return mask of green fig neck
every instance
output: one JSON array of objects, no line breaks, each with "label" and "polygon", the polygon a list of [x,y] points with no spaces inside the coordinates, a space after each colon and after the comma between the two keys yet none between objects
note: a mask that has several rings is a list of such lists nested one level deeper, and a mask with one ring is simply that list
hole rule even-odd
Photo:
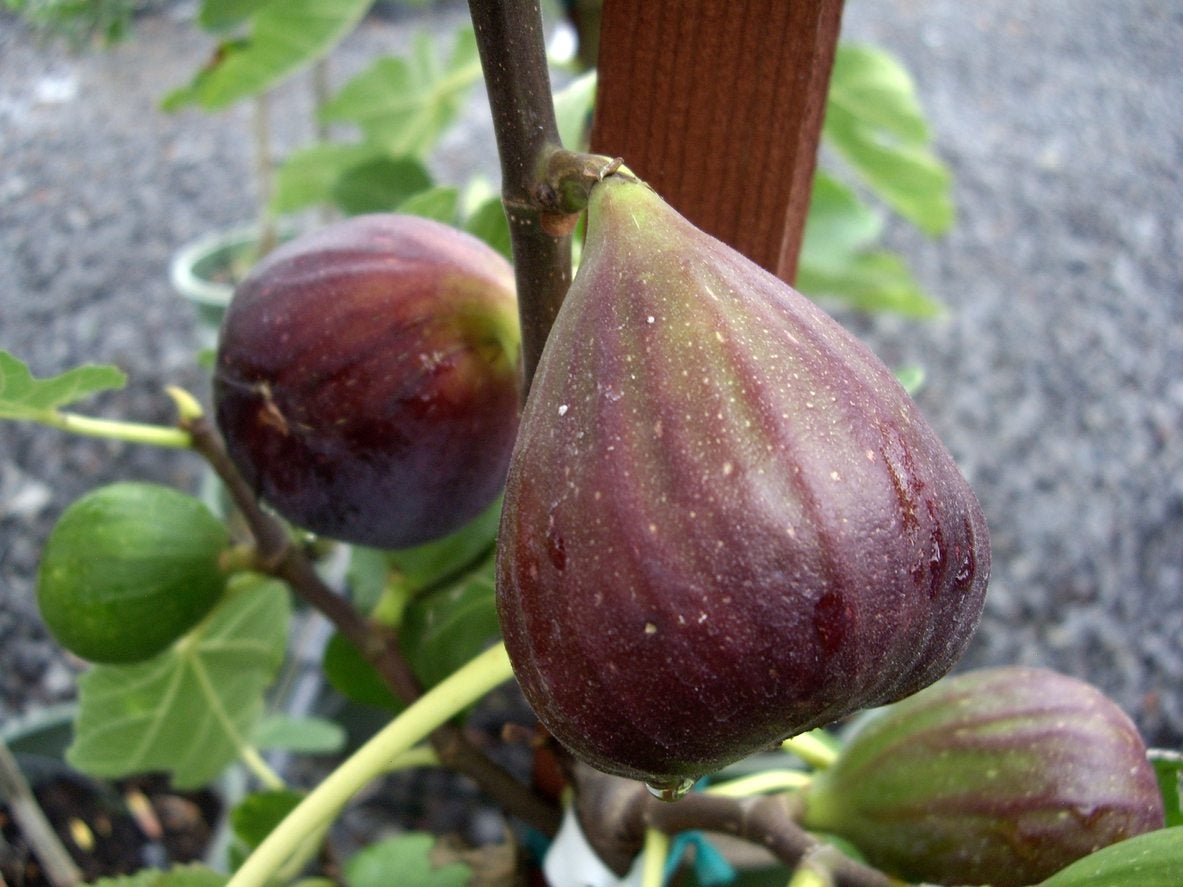
[{"label": "green fig neck", "polygon": [[588,203],[588,242],[596,240],[605,226],[620,225],[628,232],[631,240],[662,240],[672,225],[684,221],[649,185],[629,174],[618,173],[607,177],[593,188]]}]

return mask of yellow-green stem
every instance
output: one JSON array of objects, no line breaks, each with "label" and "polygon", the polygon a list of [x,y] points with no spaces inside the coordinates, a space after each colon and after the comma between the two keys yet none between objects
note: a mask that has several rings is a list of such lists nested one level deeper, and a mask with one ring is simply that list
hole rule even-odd
[{"label": "yellow-green stem", "polygon": [[319,785],[279,824],[247,859],[229,882],[228,887],[262,887],[307,838],[369,781],[389,768],[395,761],[447,720],[513,675],[504,645],[500,643],[476,657],[424,695],[344,762]]},{"label": "yellow-green stem", "polygon": [[666,863],[670,847],[670,839],[668,835],[660,830],[651,828],[646,831],[642,854],[642,868],[641,887],[663,887]]},{"label": "yellow-green stem", "polygon": [[786,887],[833,887],[833,879],[806,864],[803,864],[796,869]]},{"label": "yellow-green stem", "polygon": [[240,751],[240,757],[244,764],[268,790],[278,791],[286,788],[285,782],[267,763],[254,746],[246,745]]},{"label": "yellow-green stem", "polygon": [[64,411],[48,411],[34,418],[40,423],[80,435],[179,449],[190,448],[191,438],[187,432],[175,427],[94,418]]},{"label": "yellow-green stem", "polygon": [[435,767],[440,766],[439,758],[435,751],[429,746],[418,746],[407,751],[397,757],[384,770],[389,773],[420,767]]},{"label": "yellow-green stem", "polygon": [[800,789],[808,785],[811,780],[810,775],[799,771],[786,770],[762,771],[761,772],[709,786],[706,793],[727,797],[737,798],[760,794]]},{"label": "yellow-green stem", "polygon": [[832,765],[839,755],[832,747],[819,737],[819,731],[811,731],[782,741],[782,749],[795,755],[807,764],[819,769],[823,769]]}]

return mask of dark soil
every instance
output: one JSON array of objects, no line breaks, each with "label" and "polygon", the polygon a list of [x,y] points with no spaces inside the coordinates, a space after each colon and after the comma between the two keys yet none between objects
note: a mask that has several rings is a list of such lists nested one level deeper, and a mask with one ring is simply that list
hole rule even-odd
[{"label": "dark soil", "polygon": [[[33,789],[40,807],[72,856],[85,881],[128,873],[149,867],[156,868],[202,860],[221,813],[221,804],[213,792],[181,793],[170,790],[164,778],[142,778],[109,785],[74,774],[59,773],[38,782]],[[11,887],[40,887],[51,883],[4,806],[0,806],[0,877]]]}]

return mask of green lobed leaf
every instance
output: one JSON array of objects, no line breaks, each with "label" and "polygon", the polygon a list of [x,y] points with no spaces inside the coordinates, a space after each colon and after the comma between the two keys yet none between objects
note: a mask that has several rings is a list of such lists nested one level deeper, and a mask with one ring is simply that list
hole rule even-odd
[{"label": "green lobed leaf", "polygon": [[823,171],[818,171],[814,177],[802,245],[802,260],[817,266],[839,267],[848,261],[850,256],[873,245],[882,234],[884,225],[882,214],[873,210],[860,200],[853,189]]},{"label": "green lobed leaf", "polygon": [[358,167],[385,156],[381,149],[373,145],[325,143],[300,149],[290,154],[277,170],[269,208],[272,213],[279,214],[292,212],[319,204],[326,204],[332,201],[333,189],[339,178],[352,168]]},{"label": "green lobed leaf", "polygon": [[390,211],[408,198],[432,187],[431,176],[419,160],[409,156],[396,158],[386,157],[375,157],[344,171],[333,184],[331,190],[332,201],[347,214],[355,214]]},{"label": "green lobed leaf", "polygon": [[901,63],[885,51],[869,46],[841,42],[837,48],[827,100],[853,114],[863,122],[887,132],[905,144],[926,145],[930,139],[927,122],[919,103],[911,76]]},{"label": "green lobed leaf", "polygon": [[400,203],[395,210],[400,213],[425,217],[450,225],[456,224],[459,208],[460,194],[457,188],[445,186],[437,186],[413,195]]},{"label": "green lobed leaf", "polygon": [[350,548],[350,561],[347,571],[347,582],[353,603],[361,612],[369,613],[381,599],[391,575],[391,567],[385,550],[355,545]]},{"label": "green lobed leaf", "polygon": [[252,16],[250,38],[223,44],[219,49],[214,63],[200,71],[188,87],[183,87],[165,99],[165,107],[171,111],[184,104],[196,103],[209,110],[224,108],[242,99],[260,94],[326,53],[359,22],[374,0],[285,0],[265,4]]},{"label": "green lobed leaf", "polygon": [[68,763],[93,776],[110,778],[155,771],[169,771],[177,788],[198,788],[214,778],[245,749],[263,710],[263,692],[273,679],[285,652],[290,606],[286,589],[281,583],[242,575],[211,615],[188,636],[152,661],[127,666],[97,666],[80,679],[80,709],[73,743],[67,751]]},{"label": "green lobed leaf", "polygon": [[229,821],[235,836],[250,848],[256,848],[267,836],[305,797],[304,793],[283,789],[277,790],[254,792],[244,797],[230,812]]},{"label": "green lobed leaf", "polygon": [[456,862],[437,867],[432,864],[431,854],[435,841],[434,836],[426,833],[409,833],[370,845],[350,858],[345,867],[345,880],[348,887],[386,887],[395,882],[422,887],[467,887],[474,874],[468,865]]},{"label": "green lobed leaf", "polygon": [[102,391],[122,388],[127,382],[127,376],[114,365],[84,365],[73,368],[53,377],[38,379],[33,376],[26,364],[7,351],[0,350],[0,418],[17,419],[37,418],[47,413]]},{"label": "green lobed leaf", "polygon": [[822,171],[815,178],[805,230],[796,284],[801,291],[813,297],[837,298],[860,310],[889,310],[913,316],[929,317],[940,313],[941,307],[927,296],[913,277],[902,258],[890,252],[868,249],[882,235],[883,223],[881,215],[864,204],[851,188]]},{"label": "green lobed leaf", "polygon": [[177,866],[165,871],[154,869],[145,869],[130,875],[102,878],[88,883],[93,887],[222,887],[229,880],[227,876],[201,865],[192,864]]},{"label": "green lobed leaf", "polygon": [[379,59],[349,82],[321,109],[321,118],[327,122],[349,122],[359,125],[367,142],[381,146],[391,156],[422,156],[432,148],[443,131],[458,115],[467,91],[482,76],[474,32],[467,27],[458,31],[451,55],[447,62],[441,62],[429,37],[423,33],[417,36],[411,54],[405,58],[388,57]]},{"label": "green lobed leaf", "polygon": [[334,722],[327,719],[309,716],[297,718],[275,714],[266,716],[256,725],[252,744],[261,749],[283,749],[305,754],[331,754],[341,750],[347,739],[344,729]]},{"label": "green lobed leaf", "polygon": [[838,49],[828,97],[822,134],[882,200],[907,219],[931,235],[945,232],[954,220],[950,173],[930,148],[927,127],[916,99],[911,79],[899,64],[882,51],[844,45]]},{"label": "green lobed leaf", "polygon": [[433,687],[479,653],[500,633],[495,601],[494,561],[491,556],[485,563],[449,587],[438,589],[413,600],[407,608],[400,634],[402,648],[418,678],[426,688]]},{"label": "green lobed leaf", "polygon": [[587,149],[588,135],[590,120],[596,94],[597,80],[596,72],[592,70],[580,76],[555,93],[554,100],[556,119],[561,142],[567,149],[581,151]]},{"label": "green lobed leaf", "polygon": [[465,229],[495,249],[508,259],[512,260],[512,248],[507,218],[500,197],[495,195],[480,204],[469,216],[465,224]]},{"label": "green lobed leaf", "polygon": [[1150,832],[1110,845],[1075,862],[1039,884],[1040,887],[1136,887],[1178,887],[1183,866],[1183,827],[1173,827]]},{"label": "green lobed leaf", "polygon": [[422,589],[462,572],[493,545],[499,525],[502,501],[500,496],[478,516],[455,532],[441,539],[411,548],[388,552],[389,563],[396,569],[412,591]]},{"label": "green lobed leaf", "polygon": [[405,707],[389,688],[376,671],[349,640],[338,632],[331,636],[324,649],[322,657],[322,666],[326,679],[333,688],[353,702],[389,711],[393,713],[402,711]]},{"label": "green lobed leaf", "polygon": [[198,24],[207,31],[222,31],[241,24],[266,5],[285,2],[283,0],[203,0],[198,15]]},{"label": "green lobed leaf", "polygon": [[798,269],[797,288],[812,297],[826,296],[841,299],[853,308],[869,311],[890,311],[916,317],[933,317],[943,312],[942,307],[927,296],[913,277],[902,257],[886,250],[853,254],[843,266],[819,266],[809,262],[804,255]]},{"label": "green lobed leaf", "polygon": [[1183,803],[1181,803],[1181,779],[1183,779],[1183,753],[1158,749],[1150,749],[1149,755],[1163,799],[1166,827],[1183,826]]},{"label": "green lobed leaf", "polygon": [[915,396],[924,383],[926,375],[924,367],[916,365],[899,366],[893,371],[897,380],[909,395]]}]

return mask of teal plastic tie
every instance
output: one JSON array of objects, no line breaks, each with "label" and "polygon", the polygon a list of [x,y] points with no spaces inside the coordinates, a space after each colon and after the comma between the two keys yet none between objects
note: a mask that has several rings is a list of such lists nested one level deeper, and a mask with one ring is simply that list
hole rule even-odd
[{"label": "teal plastic tie", "polygon": [[695,852],[694,863],[695,876],[702,887],[721,887],[736,881],[737,871],[700,831],[687,831],[676,835],[672,840],[664,874],[664,881],[668,883],[676,871],[687,849],[693,847]]}]

